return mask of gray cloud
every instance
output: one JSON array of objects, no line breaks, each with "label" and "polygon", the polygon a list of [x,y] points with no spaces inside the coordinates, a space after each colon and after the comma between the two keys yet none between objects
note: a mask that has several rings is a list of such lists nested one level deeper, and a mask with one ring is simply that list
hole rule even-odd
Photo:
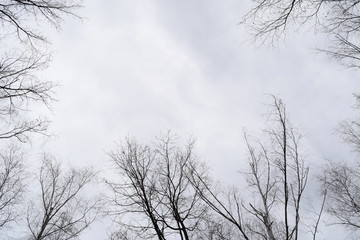
[{"label": "gray cloud", "polygon": [[[61,82],[58,94],[59,101],[54,106],[53,129],[60,137],[49,144],[49,148],[62,159],[78,164],[105,166],[107,158],[104,152],[112,149],[115,142],[130,134],[146,144],[162,131],[171,130],[184,138],[193,135],[198,139],[198,155],[212,166],[216,175],[228,182],[234,182],[241,178],[235,170],[243,168],[246,157],[241,136],[243,127],[255,131],[264,126],[263,115],[266,111],[267,94],[276,94],[286,102],[292,121],[305,134],[307,150],[313,162],[326,158],[336,158],[349,157],[347,150],[339,149],[339,140],[332,132],[340,120],[355,114],[351,108],[353,101],[350,93],[358,91],[356,73],[344,70],[323,56],[315,56],[310,48],[314,46],[314,41],[323,39],[308,33],[293,33],[278,49],[258,48],[244,41],[248,36],[242,27],[237,24],[245,10],[246,5],[240,1],[221,2],[217,1],[111,1],[88,1],[80,13],[86,17],[81,23],[75,19],[66,19],[61,34],[52,36],[54,60],[44,76]],[[102,238],[99,232],[93,239]]]}]

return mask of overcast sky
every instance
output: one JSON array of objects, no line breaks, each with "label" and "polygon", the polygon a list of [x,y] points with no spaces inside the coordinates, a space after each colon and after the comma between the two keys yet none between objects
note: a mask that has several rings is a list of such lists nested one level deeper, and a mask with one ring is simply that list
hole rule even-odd
[{"label": "overcast sky", "polygon": [[[216,177],[223,181],[236,183],[241,177],[237,171],[243,169],[247,160],[241,131],[245,128],[256,135],[263,127],[270,93],[284,99],[291,122],[305,135],[305,150],[310,164],[319,164],[323,159],[344,160],[351,156],[334,132],[339,121],[355,116],[353,92],[358,91],[358,72],[346,69],[313,50],[317,46],[322,47],[322,36],[316,36],[310,31],[295,32],[292,28],[285,39],[280,41],[277,48],[255,45],[248,41],[249,36],[239,23],[249,6],[245,0],[212,1],[145,1],[93,0],[84,2],[84,8],[79,11],[84,20],[66,18],[60,33],[51,32],[49,39],[52,43],[53,59],[49,69],[42,75],[62,84],[57,90],[57,102],[53,104],[52,131],[57,135],[43,146],[60,159],[75,165],[92,165],[104,170],[108,164],[106,153],[115,147],[114,143],[122,140],[127,136],[135,136],[141,143],[149,144],[160,132],[170,130],[184,140],[192,136],[197,138],[196,152],[201,159],[209,163]],[[104,239],[107,235],[98,229],[90,234],[95,239]],[[91,239],[87,234],[83,239]]]}]

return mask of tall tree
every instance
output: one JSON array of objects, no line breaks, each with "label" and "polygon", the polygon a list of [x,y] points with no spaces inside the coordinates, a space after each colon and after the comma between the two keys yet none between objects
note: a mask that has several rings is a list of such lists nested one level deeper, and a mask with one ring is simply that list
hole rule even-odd
[{"label": "tall tree", "polygon": [[28,239],[37,240],[56,239],[61,240],[65,240],[77,238],[95,219],[99,211],[99,203],[96,198],[90,199],[85,195],[85,190],[93,181],[95,176],[94,172],[88,169],[82,169],[78,170],[74,169],[64,172],[59,162],[49,156],[44,156],[43,162],[40,169],[38,177],[39,188],[40,192],[36,196],[28,210],[27,217],[27,224],[31,234]]},{"label": "tall tree", "polygon": [[37,29],[36,25],[40,23],[49,23],[53,26],[58,29],[60,28],[60,24],[64,15],[69,15],[76,16],[75,11],[82,6],[80,4],[81,0],[4,0],[0,5],[0,22],[2,26],[2,37],[0,41],[4,40],[6,36],[15,35],[22,43],[31,44],[34,48],[36,43],[42,42],[46,42],[47,38]]},{"label": "tall tree", "polygon": [[[327,195],[327,202],[325,206],[326,212],[331,215],[330,223],[345,226],[348,230],[352,231],[358,235],[360,232],[360,175],[360,160],[352,161],[341,161],[335,162],[336,161],[329,162],[324,168],[324,174],[319,178],[323,185],[323,190]],[[339,133],[344,142],[350,146],[357,155],[360,151],[360,124],[359,119],[350,120],[344,121],[340,124]],[[360,95],[355,95],[358,106],[360,106]]]},{"label": "tall tree", "polygon": [[[160,240],[165,239],[165,225],[158,216],[157,211],[158,206],[156,189],[157,181],[157,176],[154,170],[155,164],[155,158],[154,154],[149,147],[140,145],[134,140],[127,140],[126,144],[122,145],[114,152],[109,154],[114,163],[117,170],[121,175],[120,181],[109,182],[110,180],[106,181],[113,193],[113,197],[110,203],[114,210],[110,210],[115,214],[115,221],[132,229],[141,237],[145,236],[149,238],[155,235]],[[128,223],[124,222],[124,214],[127,215],[131,214],[130,218],[135,218]]]},{"label": "tall tree", "polygon": [[45,81],[38,78],[36,73],[46,68],[50,58],[50,55],[46,53],[47,38],[41,32],[38,26],[41,24],[48,23],[59,30],[61,20],[64,15],[69,15],[76,16],[76,10],[80,7],[79,0],[5,0],[0,3],[0,26],[1,31],[0,44],[0,122],[1,129],[0,134],[0,139],[12,138],[16,138],[22,142],[29,140],[29,133],[46,133],[49,122],[45,119],[38,117],[29,117],[28,111],[31,104],[38,102],[42,103],[48,107],[54,98],[54,88],[55,84],[50,81]]},{"label": "tall tree", "polygon": [[[118,150],[110,154],[115,165],[122,177],[120,181],[113,182],[107,181],[114,195],[112,199],[113,211],[120,220],[120,224],[136,231],[141,238],[150,238],[165,239],[169,235],[175,235],[182,239],[186,240],[191,239],[198,229],[207,211],[206,207],[200,200],[200,196],[192,187],[188,178],[188,164],[196,162],[193,152],[193,146],[194,142],[190,141],[184,148],[177,147],[173,137],[168,134],[163,137],[158,139],[158,146],[152,147],[140,145],[135,141],[127,140],[126,144],[119,146]],[[133,220],[126,223],[124,215],[125,214]]]},{"label": "tall tree", "polygon": [[23,160],[24,154],[14,145],[16,141],[21,142],[29,142],[32,133],[47,134],[49,121],[32,112],[33,104],[38,103],[49,107],[54,97],[54,88],[55,84],[50,81],[39,79],[37,76],[38,72],[46,68],[49,61],[50,55],[46,53],[47,39],[38,26],[47,22],[52,26],[58,29],[63,15],[76,15],[76,10],[79,6],[79,1],[57,0],[5,0],[0,3],[0,130],[0,150],[0,226],[7,226],[14,222],[18,216],[19,204],[23,204],[24,179],[29,173],[23,167]]},{"label": "tall tree", "polygon": [[[273,106],[272,118],[276,127],[265,130],[271,142],[268,147],[259,141],[256,145],[251,143],[246,135],[245,138],[250,158],[249,162],[250,168],[250,173],[248,179],[249,186],[253,188],[255,193],[255,201],[244,208],[254,217],[256,224],[264,227],[255,229],[250,228],[251,232],[265,239],[274,240],[279,238],[288,240],[293,239],[297,240],[299,238],[300,224],[300,208],[303,199],[303,195],[307,182],[309,169],[305,164],[299,149],[301,135],[298,134],[291,125],[288,119],[284,104],[280,99],[273,98]],[[282,208],[282,217],[276,217],[276,211]]]},{"label": "tall tree", "polygon": [[[295,130],[291,125],[286,114],[285,106],[281,100],[274,97],[272,106],[271,107],[272,111],[270,116],[275,127],[266,128],[265,133],[268,140],[256,140],[252,141],[249,136],[245,133],[245,140],[249,155],[249,171],[246,176],[249,193],[244,190],[239,190],[231,188],[226,191],[217,191],[210,181],[206,181],[202,174],[198,173],[196,167],[192,167],[191,181],[205,203],[225,221],[233,225],[241,239],[260,239],[273,240],[278,239],[295,240],[300,238],[301,229],[308,228],[307,224],[299,220],[302,213],[301,208],[304,196],[304,192],[308,178],[308,169],[300,152],[300,145],[301,135],[297,134]],[[313,232],[313,238],[315,239],[318,225],[316,222]],[[322,211],[319,212],[318,218],[319,220]],[[245,197],[250,200],[241,200]]]},{"label": "tall tree", "polygon": [[24,178],[25,180],[26,175],[22,161],[23,161],[23,153],[15,146],[13,145],[8,147],[0,153],[0,231],[5,228],[14,221],[18,220],[18,218],[21,214],[20,210],[20,206],[21,200],[23,196],[25,184]]},{"label": "tall tree", "polygon": [[181,240],[188,240],[192,238],[193,232],[197,230],[199,223],[203,221],[204,214],[206,216],[207,209],[200,201],[201,199],[199,195],[192,187],[191,183],[188,178],[188,164],[198,164],[193,152],[194,141],[190,140],[185,146],[184,149],[177,147],[173,136],[168,134],[159,139],[159,144],[156,150],[158,154],[158,163],[157,174],[159,174],[159,188],[158,186],[159,201],[163,209],[163,212],[160,216],[162,220],[168,228],[178,233]]},{"label": "tall tree", "polygon": [[254,38],[261,41],[268,40],[273,41],[280,37],[292,27],[300,27],[313,25],[316,31],[323,31],[328,37],[329,41],[328,48],[323,50],[331,56],[340,60],[349,67],[360,67],[360,49],[359,34],[360,24],[358,20],[360,16],[360,12],[358,7],[359,1],[342,0],[336,1],[318,0],[314,1],[304,0],[253,0],[254,5],[252,9],[247,13],[243,22],[250,28]]}]

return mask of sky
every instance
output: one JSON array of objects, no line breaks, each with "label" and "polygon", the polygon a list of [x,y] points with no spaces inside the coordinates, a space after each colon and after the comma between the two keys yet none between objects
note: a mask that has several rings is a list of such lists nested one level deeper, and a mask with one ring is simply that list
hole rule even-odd
[{"label": "sky", "polygon": [[[286,36],[275,43],[275,47],[253,43],[245,27],[239,23],[250,5],[246,0],[217,1],[213,0],[183,1],[170,1],[162,0],[144,1],[94,0],[84,2],[84,7],[78,11],[84,19],[65,17],[60,33],[49,29],[47,33],[52,44],[49,49],[53,52],[52,61],[49,68],[40,74],[44,77],[59,83],[50,115],[52,121],[51,130],[55,136],[41,141],[41,150],[48,151],[61,160],[76,166],[91,166],[106,171],[109,167],[109,157],[105,154],[114,149],[116,144],[128,136],[134,137],[143,144],[151,144],[160,133],[170,130],[184,140],[192,136],[197,139],[196,152],[200,159],[207,162],[216,178],[226,183],[235,184],[241,180],[240,170],[245,168],[247,158],[242,134],[244,129],[257,137],[264,127],[271,93],[285,101],[290,120],[304,136],[304,151],[310,166],[320,166],[326,159],[344,161],[350,161],[355,157],[336,135],[335,130],[340,121],[354,117],[357,113],[354,109],[355,102],[352,94],[358,91],[358,72],[348,69],[313,50],[324,45],[324,36],[320,34],[315,35],[310,28],[300,31],[289,29]],[[97,223],[82,239],[105,239],[105,223]]]}]

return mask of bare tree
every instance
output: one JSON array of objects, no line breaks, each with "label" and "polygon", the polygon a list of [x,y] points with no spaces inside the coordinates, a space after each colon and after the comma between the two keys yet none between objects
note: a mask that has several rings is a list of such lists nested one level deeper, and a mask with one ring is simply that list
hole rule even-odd
[{"label": "bare tree", "polygon": [[87,186],[94,180],[95,174],[93,171],[86,169],[77,170],[73,169],[67,172],[63,172],[59,163],[49,156],[45,156],[38,176],[38,180],[40,185],[40,193],[35,200],[32,201],[32,206],[28,207],[27,220],[28,229],[31,233],[29,239],[37,240],[54,239],[61,240],[77,238],[96,218],[99,210],[98,199],[89,199],[84,193]]},{"label": "bare tree", "polygon": [[117,230],[110,233],[109,239],[112,240],[132,240],[139,239],[137,234],[134,234],[134,232],[125,227],[121,226]]},{"label": "bare tree", "polygon": [[198,229],[203,218],[206,214],[207,208],[200,200],[200,196],[192,187],[188,178],[188,164],[196,161],[192,150],[194,142],[190,141],[183,149],[176,147],[173,137],[168,134],[159,139],[159,144],[152,149],[148,146],[142,146],[133,141],[128,140],[124,146],[119,146],[118,150],[110,155],[120,173],[123,177],[123,183],[108,183],[114,193],[114,197],[112,201],[116,208],[113,212],[118,215],[124,222],[124,213],[133,220],[127,223],[121,222],[119,223],[137,231],[140,236],[149,238],[154,237],[161,239],[165,239],[167,235],[176,235],[181,239],[189,240],[193,236]]},{"label": "bare tree", "polygon": [[[112,212],[116,214],[117,219],[114,220],[127,227],[135,230],[141,236],[146,236],[150,238],[155,236],[160,240],[165,239],[164,224],[158,216],[156,208],[158,207],[156,187],[157,181],[157,176],[153,170],[155,165],[155,155],[148,146],[139,146],[135,140],[127,140],[126,144],[120,147],[114,152],[110,153],[111,158],[115,164],[116,168],[123,177],[120,183],[114,182],[106,181],[113,192],[114,196],[110,204],[116,208]],[[129,213],[134,219],[129,224],[122,221]]]},{"label": "bare tree", "polygon": [[232,224],[221,218],[217,218],[214,216],[210,216],[207,220],[208,221],[204,221],[203,227],[199,232],[195,239],[204,240],[224,240],[237,239],[241,239],[237,234],[236,230]]},{"label": "bare tree", "polygon": [[[227,188],[214,183],[207,173],[202,173],[198,171],[196,165],[189,165],[190,171],[189,178],[193,186],[196,190],[204,203],[216,214],[225,221],[228,222],[236,229],[233,237],[237,236],[238,239],[244,239],[248,240],[251,239],[245,222],[244,221],[242,202],[238,189],[234,188]],[[210,231],[214,231],[214,229],[210,229]],[[221,229],[223,227],[217,226]],[[220,232],[221,236],[223,234]],[[212,235],[210,232],[210,236]]]},{"label": "bare tree", "polygon": [[[1,31],[0,46],[0,139],[16,139],[21,142],[29,142],[31,133],[47,134],[49,121],[40,117],[35,117],[31,110],[37,102],[49,108],[51,103],[54,99],[54,83],[42,80],[37,77],[38,72],[46,68],[51,56],[46,53],[47,39],[40,30],[38,25],[46,23],[59,30],[62,18],[66,15],[71,15],[77,17],[76,11],[80,6],[81,0],[5,0],[0,2],[0,27]],[[32,239],[71,239],[77,236],[95,219],[95,202],[85,202],[86,198],[81,195],[84,187],[92,181],[94,174],[88,170],[71,170],[66,176],[61,172],[60,165],[53,160],[46,157],[41,168],[39,179],[41,190],[41,201],[34,200],[34,204],[38,204],[39,208],[31,207],[28,210],[27,220]],[[23,189],[23,179],[26,175],[23,169],[21,160],[22,156],[16,148],[11,147],[1,151],[0,172],[0,225],[4,226],[13,221],[17,215]]]},{"label": "bare tree", "polygon": [[[346,161],[348,162],[329,162],[324,168],[324,174],[320,176],[320,180],[323,185],[323,191],[326,191],[327,197],[327,201],[325,207],[326,212],[332,217],[330,223],[335,224],[339,224],[351,230],[356,232],[360,230],[360,182],[360,163],[358,160],[354,162]],[[360,151],[360,126],[358,118],[351,120],[343,121],[340,125],[338,132],[345,143],[349,145],[357,155]],[[356,100],[359,108],[360,100],[360,95],[355,95]]]},{"label": "bare tree", "polygon": [[[250,158],[250,173],[248,177],[249,186],[253,188],[256,194],[254,203],[249,203],[249,207],[246,207],[247,211],[263,226],[263,231],[255,230],[252,232],[266,239],[274,240],[279,238],[290,240],[299,238],[300,224],[300,208],[308,177],[308,168],[305,164],[299,150],[301,135],[297,134],[289,122],[286,113],[285,106],[282,101],[274,97],[272,116],[276,126],[265,131],[270,138],[270,146],[266,146],[258,140],[257,148],[251,143],[245,134],[245,138]],[[279,208],[283,209],[281,218],[274,217]]]},{"label": "bare tree", "polygon": [[3,34],[8,34],[13,35],[14,32],[19,40],[24,43],[29,43],[34,46],[34,41],[38,41],[42,42],[46,41],[46,37],[34,28],[34,23],[47,22],[56,28],[60,28],[60,24],[63,15],[67,15],[78,16],[73,12],[80,7],[79,0],[3,0],[0,6],[0,20],[3,30]]},{"label": "bare tree", "polygon": [[[193,141],[189,142],[184,149],[176,147],[176,143],[170,135],[160,138],[155,148],[140,145],[134,140],[129,140],[110,155],[117,169],[123,178],[121,183],[107,181],[114,195],[111,201],[114,207],[111,212],[117,216],[117,220],[126,231],[120,231],[112,235],[114,239],[123,237],[128,239],[145,238],[166,239],[168,235],[176,236],[182,239],[257,239],[274,240],[279,239],[298,240],[309,227],[306,221],[302,221],[304,192],[307,184],[309,171],[304,158],[300,152],[301,137],[291,125],[286,114],[285,106],[281,100],[273,97],[272,110],[270,117],[273,125],[268,127],[265,131],[266,140],[252,140],[246,133],[244,137],[249,155],[249,170],[246,174],[247,188],[225,187],[213,181],[205,164],[195,159],[193,151]],[[325,200],[325,195],[321,209],[315,216],[316,220],[311,230],[315,240]],[[129,234],[130,229],[135,230],[136,236]]]},{"label": "bare tree", "polygon": [[22,142],[29,141],[29,133],[40,133],[44,134],[48,126],[49,122],[45,119],[37,118],[39,119],[31,120],[27,119],[27,113],[29,104],[36,102],[40,102],[48,106],[53,99],[53,90],[54,84],[50,82],[40,81],[36,76],[36,72],[46,67],[47,57],[40,55],[40,56],[35,53],[29,56],[25,53],[20,56],[13,57],[9,56],[4,57],[0,63],[0,112],[1,126],[0,139],[15,138]]},{"label": "bare tree", "polygon": [[165,213],[160,215],[160,216],[167,227],[179,233],[181,239],[190,240],[192,234],[197,228],[199,223],[205,219],[202,218],[206,215],[207,209],[200,201],[201,199],[197,191],[194,191],[188,177],[188,164],[198,164],[193,152],[194,140],[190,140],[186,145],[184,150],[174,145],[177,143],[173,140],[175,137],[168,134],[159,139],[160,143],[157,148],[158,158],[158,163],[159,185],[158,192],[160,197],[159,201]]},{"label": "bare tree", "polygon": [[[0,139],[16,138],[22,142],[29,141],[29,133],[40,133],[45,134],[48,127],[49,121],[45,119],[37,118],[29,118],[29,109],[31,104],[38,102],[43,104],[49,107],[54,95],[53,91],[55,84],[49,81],[40,80],[36,76],[38,72],[46,68],[49,60],[50,56],[43,50],[47,43],[46,38],[38,29],[39,23],[47,22],[52,26],[58,29],[63,16],[68,15],[77,16],[75,12],[80,6],[80,0],[3,0],[0,5],[0,27],[1,31],[0,42],[1,47],[0,56],[0,126],[2,130],[0,132]],[[15,44],[20,41],[21,44]],[[10,46],[6,43],[10,42]]]},{"label": "bare tree", "polygon": [[23,155],[15,145],[11,145],[4,150],[0,155],[0,231],[14,221],[17,220],[20,214],[19,209],[20,201],[23,196],[24,188],[24,179],[26,175],[24,171],[23,162]]},{"label": "bare tree", "polygon": [[359,31],[360,27],[359,22],[360,12],[358,7],[359,1],[339,0],[340,1],[318,0],[313,1],[291,0],[253,0],[255,6],[247,13],[243,22],[250,28],[253,35],[256,39],[263,41],[269,39],[272,41],[278,38],[292,26],[304,26],[314,25],[315,30],[325,32],[329,38],[329,47],[323,51],[329,54],[333,57],[343,61],[348,67],[359,67],[360,53]]},{"label": "bare tree", "polygon": [[[355,153],[360,153],[360,119],[356,118],[357,119],[346,120],[340,123],[337,131],[342,139],[347,145],[348,143]],[[356,103],[356,108],[359,109],[360,107],[360,95],[358,94],[354,94],[355,99]]]},{"label": "bare tree", "polygon": [[[216,213],[225,220],[233,225],[241,239],[261,239],[272,240],[279,239],[294,240],[299,239],[301,228],[308,228],[305,223],[300,220],[303,195],[308,179],[308,169],[299,150],[299,146],[301,137],[290,124],[286,115],[285,106],[281,100],[273,97],[272,111],[270,116],[275,127],[269,127],[264,131],[269,141],[251,141],[247,134],[244,136],[249,155],[249,166],[250,170],[246,175],[249,193],[243,190],[239,190],[231,188],[226,191],[216,191],[217,187],[205,177],[197,172],[196,167],[192,167],[191,182],[197,190],[205,203]],[[315,240],[318,226],[317,222],[314,227],[313,235]],[[241,200],[241,196],[252,200]],[[317,220],[320,220],[321,210]]]},{"label": "bare tree", "polygon": [[359,225],[360,216],[360,166],[358,162],[354,167],[343,163],[329,163],[325,171],[324,176],[320,178],[323,184],[324,189],[327,193],[326,212],[332,216],[330,224],[337,224],[342,225],[353,231],[360,231],[360,223]]}]

